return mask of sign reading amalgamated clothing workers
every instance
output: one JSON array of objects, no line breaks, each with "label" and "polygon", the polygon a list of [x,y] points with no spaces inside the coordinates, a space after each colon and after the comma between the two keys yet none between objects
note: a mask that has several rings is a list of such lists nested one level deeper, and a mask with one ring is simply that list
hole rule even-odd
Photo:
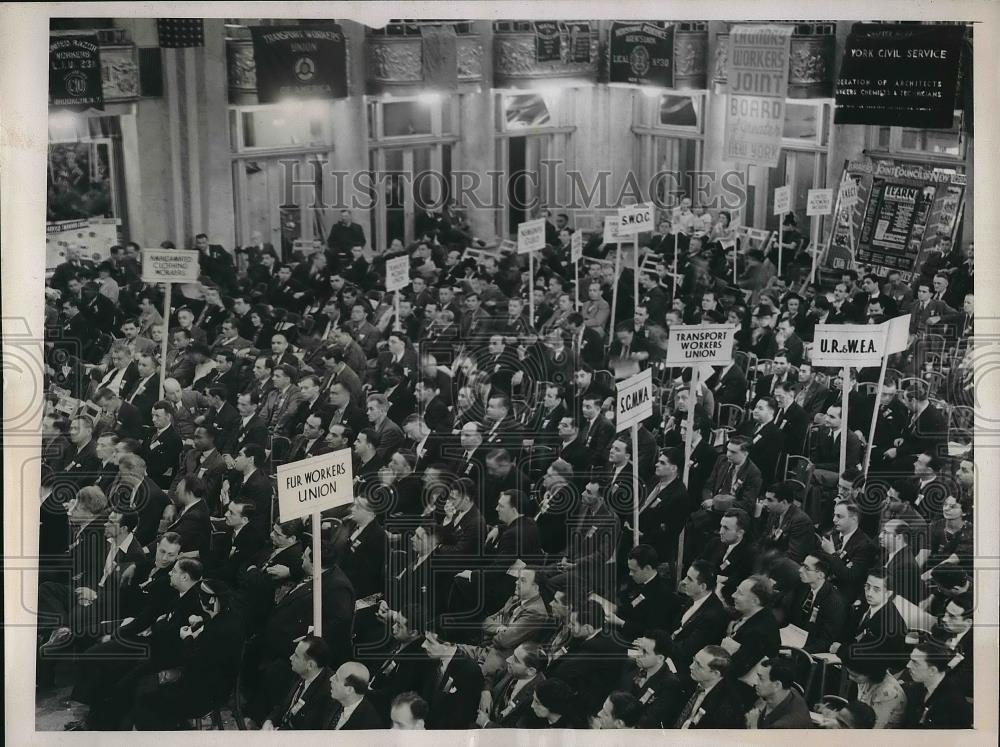
[{"label": "sign reading amalgamated clothing workers", "polygon": [[94,108],[103,109],[103,96],[99,48],[96,35],[70,35],[50,39],[49,66],[49,101],[52,106],[80,109]]},{"label": "sign reading amalgamated clothing workers", "polygon": [[319,26],[251,27],[256,69],[258,99],[261,104],[277,103],[287,99],[329,99],[346,98],[348,94],[346,52],[346,40],[340,26],[335,23]]},{"label": "sign reading amalgamated clothing workers", "polygon": [[635,22],[631,23],[613,23],[610,40],[610,82],[672,88],[674,84],[673,57],[674,26],[663,28],[650,23]]},{"label": "sign reading amalgamated clothing workers", "polygon": [[966,26],[877,24],[858,23],[853,26],[846,43],[836,91],[835,123],[930,128],[951,128],[953,121],[963,40],[966,33]]},{"label": "sign reading amalgamated clothing workers", "polygon": [[791,26],[737,26],[733,28],[729,38],[728,79],[724,149],[724,157],[734,162],[776,167],[780,154],[784,122],[787,90]]},{"label": "sign reading amalgamated clothing workers", "polygon": [[143,282],[152,283],[197,282],[199,274],[199,252],[195,250],[161,249],[143,249],[141,255],[142,259],[141,278]]}]

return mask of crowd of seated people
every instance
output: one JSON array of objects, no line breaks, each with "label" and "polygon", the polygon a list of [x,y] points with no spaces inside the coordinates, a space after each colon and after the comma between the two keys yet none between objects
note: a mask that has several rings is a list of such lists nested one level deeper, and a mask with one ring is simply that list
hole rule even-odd
[{"label": "crowd of seated people", "polygon": [[[599,231],[587,239],[576,291],[568,239],[575,230],[564,213],[550,214],[531,298],[523,259],[485,246],[451,213],[423,215],[418,242],[373,250],[347,210],[311,254],[282,256],[261,240],[232,252],[197,235],[201,281],[175,287],[167,310],[162,286],[142,283],[137,243],[116,248],[97,265],[71,248],[46,285],[46,386],[40,526],[38,687],[71,686],[70,699],[88,707],[72,730],[180,729],[231,708],[243,727],[270,730],[541,728],[968,728],[972,723],[974,470],[970,411],[972,306],[972,246],[928,259],[910,283],[849,270],[827,287],[777,268],[773,248],[752,249],[721,214],[717,223],[687,201],[638,242],[643,261],[637,298],[630,262],[616,275]],[[313,521],[281,517],[273,478],[279,466],[346,448],[352,451],[354,501]],[[891,357],[881,393],[877,369],[830,370],[809,362],[816,324],[880,322],[909,312],[909,347]],[[665,340],[675,325],[728,322],[739,327],[733,362],[697,374],[665,363]],[[655,409],[633,438],[614,423],[616,382],[644,368],[653,370]],[[411,284],[397,294],[383,292],[387,259],[409,256]],[[313,595],[322,595],[322,625],[314,626]]]}]

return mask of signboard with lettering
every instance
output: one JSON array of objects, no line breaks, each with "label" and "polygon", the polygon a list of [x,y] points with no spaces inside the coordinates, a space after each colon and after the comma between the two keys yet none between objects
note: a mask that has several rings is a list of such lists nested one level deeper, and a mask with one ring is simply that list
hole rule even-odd
[{"label": "signboard with lettering", "polygon": [[285,521],[306,516],[353,502],[354,496],[352,454],[351,448],[340,450],[279,466],[277,470],[277,480],[280,520]]},{"label": "signboard with lettering", "polygon": [[604,221],[603,240],[604,244],[619,243],[622,241],[622,235],[619,226],[619,217],[610,215],[605,217]]},{"label": "signboard with lettering", "polygon": [[571,262],[574,263],[578,262],[583,256],[583,236],[581,231],[577,230],[571,236],[571,242],[570,246],[571,250]]},{"label": "signboard with lettering", "polygon": [[807,216],[827,215],[831,213],[833,205],[833,189],[809,189],[807,195],[807,208],[806,212]]},{"label": "signboard with lettering", "polygon": [[528,253],[540,250],[545,247],[545,224],[546,222],[544,218],[539,218],[534,220],[523,222],[518,225],[518,229],[517,250],[519,254]]},{"label": "signboard with lettering", "polygon": [[591,31],[590,24],[586,22],[570,22],[565,24],[568,29],[570,37],[570,50],[569,61],[577,63],[589,63],[591,60]]},{"label": "signboard with lettering", "polygon": [[410,268],[410,259],[408,255],[401,256],[392,258],[386,261],[386,290],[390,292],[402,289],[409,285],[411,281],[409,274]]},{"label": "signboard with lettering", "polygon": [[952,128],[963,42],[967,30],[964,25],[880,24],[856,23],[848,36],[836,88],[835,123],[942,129]]},{"label": "signboard with lettering", "polygon": [[619,227],[618,232],[623,235],[640,233],[655,230],[655,209],[651,203],[642,204],[623,207],[618,208]]},{"label": "signboard with lettering", "polygon": [[646,369],[617,385],[616,406],[616,432],[620,432],[640,423],[653,415],[652,369]]},{"label": "signboard with lettering", "polygon": [[700,324],[698,325],[679,325],[671,327],[669,331],[665,363],[669,366],[685,367],[700,364],[725,365],[732,362],[737,329],[734,325],[722,324]]},{"label": "signboard with lettering", "polygon": [[554,21],[537,21],[533,24],[535,33],[536,49],[536,62],[558,61],[561,59],[561,37],[558,23]]},{"label": "signboard with lettering", "polygon": [[664,28],[647,22],[636,21],[628,23],[613,23],[610,35],[609,64],[609,82],[614,83],[624,83],[665,88],[674,88],[673,56],[674,40],[674,26]]},{"label": "signboard with lettering", "polygon": [[142,266],[141,271],[141,281],[148,283],[171,282],[197,282],[199,274],[199,252],[195,250],[157,249],[143,249],[141,253]]},{"label": "signboard with lettering", "polygon": [[780,156],[785,114],[791,33],[792,26],[736,25],[729,35],[726,114],[723,157],[733,162],[776,167]]},{"label": "signboard with lettering", "polygon": [[250,26],[253,42],[258,98],[260,104],[280,103],[289,99],[335,99],[348,97],[346,40],[340,25],[332,24],[297,26]]},{"label": "signboard with lettering", "polygon": [[773,215],[784,215],[791,211],[791,189],[788,185],[775,188],[774,195]]},{"label": "signboard with lettering", "polygon": [[815,329],[814,341],[811,354],[812,364],[816,366],[845,367],[863,367],[880,366],[886,349],[886,339],[887,325],[818,324]]},{"label": "signboard with lettering", "polygon": [[842,207],[850,207],[856,204],[860,199],[858,183],[852,179],[841,182],[839,190],[839,197]]},{"label": "signboard with lettering", "polygon": [[53,36],[50,40],[49,63],[49,103],[53,106],[81,110],[90,108],[104,109],[101,65],[99,47],[96,35]]}]

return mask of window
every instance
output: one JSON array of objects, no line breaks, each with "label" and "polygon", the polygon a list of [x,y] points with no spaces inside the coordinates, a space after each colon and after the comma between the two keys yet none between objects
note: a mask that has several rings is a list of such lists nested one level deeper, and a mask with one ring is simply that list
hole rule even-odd
[{"label": "window", "polygon": [[326,102],[304,102],[300,103],[253,107],[242,107],[230,110],[232,143],[237,151],[245,151],[281,149],[316,149],[328,146],[331,140],[329,124],[333,116],[329,106]]},{"label": "window", "polygon": [[383,140],[407,138],[423,138],[441,136],[451,134],[455,129],[452,122],[454,108],[450,96],[443,96],[436,94],[425,94],[414,98],[391,98],[370,100],[368,106],[368,119],[370,140]]},{"label": "window", "polygon": [[785,115],[783,130],[783,137],[790,146],[803,146],[824,147],[828,145],[832,107],[829,103],[803,103],[786,100]]},{"label": "window", "polygon": [[868,134],[869,148],[889,155],[910,156],[918,156],[924,159],[954,162],[964,160],[967,146],[963,124],[963,113],[956,110],[952,127],[948,129],[924,129],[901,127],[871,127]]},{"label": "window", "polygon": [[700,129],[702,97],[666,94],[659,98],[659,111],[658,124],[662,126],[679,127]]}]

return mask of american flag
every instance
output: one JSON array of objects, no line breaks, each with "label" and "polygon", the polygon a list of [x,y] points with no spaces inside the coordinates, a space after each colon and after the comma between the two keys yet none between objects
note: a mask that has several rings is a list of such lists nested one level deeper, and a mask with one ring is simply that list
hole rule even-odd
[{"label": "american flag", "polygon": [[157,26],[160,48],[176,48],[199,47],[204,46],[204,37],[203,18],[166,18],[157,20]]}]

